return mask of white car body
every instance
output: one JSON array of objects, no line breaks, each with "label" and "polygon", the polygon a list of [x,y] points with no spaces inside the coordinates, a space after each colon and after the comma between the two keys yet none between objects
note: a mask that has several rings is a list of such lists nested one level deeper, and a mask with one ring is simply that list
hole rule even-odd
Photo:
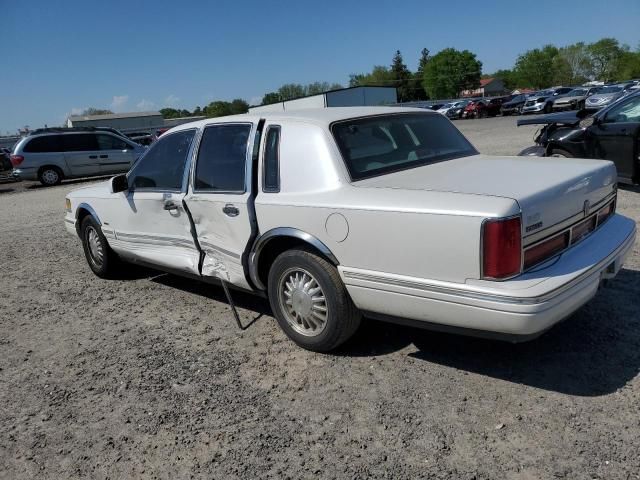
[{"label": "white car body", "polygon": [[[596,215],[601,208],[616,198],[616,170],[612,162],[581,159],[498,157],[476,154],[353,181],[332,132],[331,124],[349,119],[389,114],[441,116],[419,109],[380,107],[352,107],[258,114],[209,119],[176,127],[160,138],[150,151],[172,133],[195,128],[195,139],[188,158],[186,186],[179,192],[145,191],[136,190],[113,193],[112,180],[71,192],[65,221],[68,231],[77,236],[80,220],[86,215],[94,216],[113,251],[124,259],[203,279],[221,279],[240,288],[264,294],[266,281],[264,253],[269,245],[287,238],[303,242],[332,262],[356,307],[370,317],[522,341],[537,336],[579,308],[595,295],[602,279],[615,276],[635,241],[635,221],[614,213],[582,240],[534,267],[500,281],[483,278],[483,227],[488,220],[520,217],[522,251],[559,232],[574,232],[570,227]],[[205,193],[194,188],[194,173],[199,137],[208,125],[250,124],[251,132],[246,150],[246,179],[244,192]],[[260,155],[252,156],[257,129],[263,119],[265,133],[272,124],[280,127],[279,162],[280,191],[264,191],[264,134],[260,144]],[[238,215],[229,217],[222,211],[231,204]],[[167,212],[162,206],[170,200],[178,207]]]}]

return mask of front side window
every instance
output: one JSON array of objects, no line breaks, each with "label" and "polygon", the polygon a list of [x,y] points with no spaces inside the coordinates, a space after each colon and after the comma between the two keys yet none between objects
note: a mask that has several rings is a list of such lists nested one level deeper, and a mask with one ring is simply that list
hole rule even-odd
[{"label": "front side window", "polygon": [[625,102],[623,102],[611,108],[606,114],[605,123],[631,123],[640,122],[640,96],[631,99]]},{"label": "front side window", "polygon": [[95,151],[99,148],[97,146],[96,135],[91,133],[87,134],[66,134],[61,136],[65,152],[74,152]]},{"label": "front side window", "polygon": [[99,150],[122,150],[133,149],[128,143],[123,140],[111,135],[103,134],[98,134],[97,139]]},{"label": "front side window", "polygon": [[147,189],[177,191],[182,191],[185,168],[188,158],[188,153],[196,131],[194,128],[177,132],[161,137],[133,167],[128,176],[129,184],[131,189]]},{"label": "front side window", "polygon": [[251,124],[222,124],[205,127],[200,143],[195,172],[195,190],[203,191],[226,192],[240,193],[245,191],[245,176],[248,142],[251,129]]},{"label": "front side window", "polygon": [[263,164],[263,191],[268,192],[278,192],[280,189],[279,166],[279,154],[280,132],[280,126],[270,126],[267,132],[265,143],[265,148]]},{"label": "front side window", "polygon": [[60,152],[62,151],[62,144],[60,140],[60,135],[46,135],[44,136],[36,137],[28,141],[28,142],[23,149],[24,152],[33,153]]},{"label": "front side window", "polygon": [[478,154],[478,152],[454,126],[443,115],[417,114],[394,114],[336,122],[330,127],[353,181],[406,169],[413,168],[441,161]]}]

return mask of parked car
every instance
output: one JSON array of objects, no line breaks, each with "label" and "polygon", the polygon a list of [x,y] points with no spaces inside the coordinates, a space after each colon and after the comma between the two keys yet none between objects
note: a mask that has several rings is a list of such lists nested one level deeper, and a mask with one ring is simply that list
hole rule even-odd
[{"label": "parked car", "polygon": [[462,101],[446,103],[440,107],[437,111],[437,112],[442,114],[448,117],[449,111],[465,107],[466,105],[464,100],[460,100]]},{"label": "parked car", "polygon": [[134,161],[141,155],[145,148],[110,129],[67,128],[69,129],[40,129],[20,140],[15,146],[11,159],[15,174],[25,180],[38,180],[44,185],[49,186],[58,184],[64,179],[126,172]]},{"label": "parked car", "polygon": [[470,100],[463,100],[457,101],[452,103],[450,107],[446,109],[442,108],[437,112],[442,113],[452,120],[461,118],[465,108],[470,102]]},{"label": "parked car", "polygon": [[534,156],[563,157],[568,158],[574,157],[610,160],[615,163],[619,181],[626,183],[640,183],[640,92],[630,95],[607,107],[591,115],[584,111],[559,113],[518,121],[518,125],[537,124],[545,125],[535,140],[536,145],[525,150],[519,155]]},{"label": "parked car", "polygon": [[615,213],[616,197],[615,166],[610,162],[567,158],[560,169],[556,159],[482,156],[447,119],[431,110],[387,107],[331,108],[241,115],[208,119],[178,126],[161,136],[126,174],[67,194],[65,224],[69,232],[81,238],[88,265],[100,277],[116,276],[124,260],[206,281],[249,291],[268,297],[276,320],[288,336],[301,347],[318,351],[332,350],[354,334],[364,313],[367,317],[520,341],[537,336],[576,310],[596,294],[601,280],[615,276],[635,242],[635,221]]},{"label": "parked car", "polygon": [[571,87],[558,87],[560,88],[549,89],[537,92],[528,96],[521,113],[525,114],[532,113],[548,113],[552,112],[553,104],[556,99],[569,93],[572,89]]},{"label": "parked car", "polygon": [[17,179],[13,174],[13,168],[12,164],[10,160],[10,151],[5,148],[0,148],[0,181],[13,181]]},{"label": "parked car", "polygon": [[625,95],[625,90],[623,86],[617,85],[606,85],[608,86],[599,87],[599,90],[585,101],[585,108],[588,110],[597,110],[605,107],[609,105]]},{"label": "parked car", "polygon": [[588,97],[598,92],[600,87],[577,87],[569,92],[565,95],[558,98],[553,102],[553,111],[572,110],[579,110],[585,108],[585,102]]},{"label": "parked car", "polygon": [[469,102],[465,107],[462,114],[462,118],[485,118],[491,116],[497,116],[500,112],[500,108],[504,97],[498,97],[496,98],[487,98],[475,99]]},{"label": "parked car", "polygon": [[515,96],[511,99],[505,102],[501,106],[501,112],[503,115],[522,114],[522,109],[527,99],[527,95],[523,94],[520,94]]}]

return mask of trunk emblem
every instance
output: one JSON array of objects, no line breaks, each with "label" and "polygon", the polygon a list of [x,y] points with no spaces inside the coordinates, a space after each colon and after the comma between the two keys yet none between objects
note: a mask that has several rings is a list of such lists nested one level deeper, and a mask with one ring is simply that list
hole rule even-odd
[{"label": "trunk emblem", "polygon": [[590,208],[590,204],[589,200],[585,200],[583,207],[583,211],[585,218],[589,213]]}]

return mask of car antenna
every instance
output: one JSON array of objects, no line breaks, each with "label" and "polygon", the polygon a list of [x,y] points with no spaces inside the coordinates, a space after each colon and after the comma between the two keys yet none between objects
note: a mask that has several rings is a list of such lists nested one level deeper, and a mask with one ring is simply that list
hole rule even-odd
[{"label": "car antenna", "polygon": [[226,282],[222,278],[221,280],[222,286],[226,296],[228,303],[233,314],[238,327],[241,330],[246,330],[250,324],[245,327],[241,323],[235,304],[233,301],[232,297]]}]

